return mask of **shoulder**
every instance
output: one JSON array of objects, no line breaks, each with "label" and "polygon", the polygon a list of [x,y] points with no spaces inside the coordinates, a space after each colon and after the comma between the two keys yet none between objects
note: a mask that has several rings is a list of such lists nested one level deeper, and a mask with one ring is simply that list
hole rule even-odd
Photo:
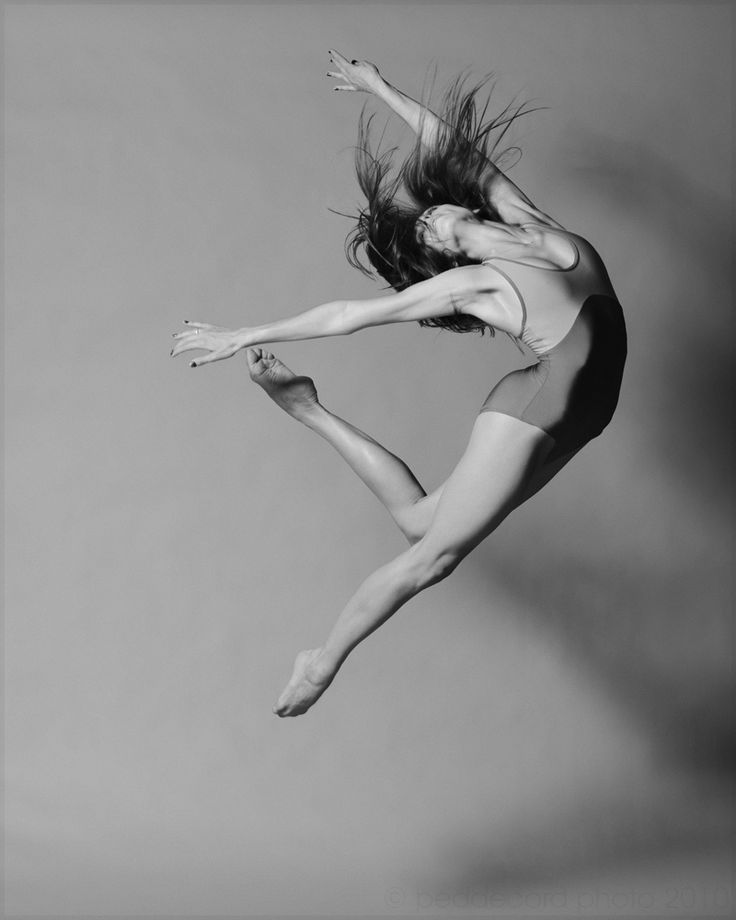
[{"label": "shoulder", "polygon": [[436,276],[433,280],[434,285],[455,302],[459,303],[469,298],[493,294],[503,287],[502,275],[490,264],[481,262],[461,266],[447,270]]},{"label": "shoulder", "polygon": [[443,279],[445,284],[459,291],[471,292],[476,291],[481,292],[494,286],[494,278],[499,275],[488,262],[480,262],[457,267],[444,272],[438,277]]},{"label": "shoulder", "polygon": [[507,195],[495,201],[494,206],[503,223],[516,226],[524,226],[528,224],[532,224],[553,229],[564,231],[565,227],[550,216],[536,207],[523,196]]},{"label": "shoulder", "polygon": [[476,317],[487,324],[503,331],[513,328],[513,318],[510,314],[508,290],[509,284],[508,278],[489,263],[479,263],[453,269],[443,274],[449,287],[451,302],[455,311]]},{"label": "shoulder", "polygon": [[491,292],[497,287],[499,274],[489,265],[485,263],[474,263],[449,269],[405,288],[400,294],[407,299],[423,299],[429,297],[445,298],[450,297],[470,296],[477,293]]}]

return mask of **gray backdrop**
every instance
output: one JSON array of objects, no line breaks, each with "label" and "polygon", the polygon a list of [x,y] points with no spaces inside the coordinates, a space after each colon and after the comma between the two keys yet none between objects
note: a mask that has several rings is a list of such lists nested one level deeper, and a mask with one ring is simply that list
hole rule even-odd
[{"label": "gray backdrop", "polygon": [[[729,208],[731,5],[706,3],[368,4],[16,4],[6,6],[7,760],[7,911],[17,914],[361,914],[582,916],[722,913],[728,909],[731,643],[729,374],[733,359]],[[304,718],[282,721],[270,713],[297,650],[317,644],[362,577],[405,547],[382,508],[325,444],[284,416],[249,381],[242,357],[194,371],[168,358],[171,333],[185,317],[236,326],[270,320],[337,297],[378,295],[381,288],[350,269],[341,254],[348,223],[326,209],[352,210],[359,201],[350,152],[362,96],[333,93],[327,76],[329,47],[377,62],[390,81],[416,95],[433,61],[441,82],[464,67],[500,73],[499,101],[518,93],[550,108],[521,122],[514,136],[526,153],[512,175],[538,205],[600,248],[628,316],[631,352],[619,413],[609,429],[442,584],[418,597],[355,653],[325,698]],[[462,451],[478,407],[496,379],[520,362],[511,343],[423,330],[409,324],[274,349],[291,365],[315,375],[324,402],[402,455],[429,489],[444,479]]]}]

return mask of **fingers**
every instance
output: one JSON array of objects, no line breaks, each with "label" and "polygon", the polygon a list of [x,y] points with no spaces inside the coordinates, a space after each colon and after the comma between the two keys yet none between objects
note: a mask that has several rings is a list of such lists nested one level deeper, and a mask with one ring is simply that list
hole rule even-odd
[{"label": "fingers", "polygon": [[341,80],[347,80],[350,78],[344,73],[333,71],[327,71],[326,75],[333,78]]},{"label": "fingers", "polygon": [[187,351],[202,349],[207,347],[200,336],[190,335],[189,337],[178,340],[174,347],[170,353],[171,357],[175,357]]},{"label": "fingers", "polygon": [[230,331],[224,327],[211,324],[198,322],[184,321],[187,328],[183,331],[171,334],[176,342],[170,353],[171,357],[175,357],[184,352],[199,349],[217,351],[230,346]]},{"label": "fingers", "polygon": [[[230,357],[236,352],[232,348],[215,350],[190,362],[190,367],[197,367],[204,364]],[[197,350],[201,350],[208,347],[197,337],[193,337],[187,341],[180,341],[171,351],[171,357],[175,357],[188,351]]]},{"label": "fingers", "polygon": [[172,334],[173,339],[179,339],[192,334],[200,332],[211,332],[224,331],[224,327],[205,323],[195,322],[185,320],[184,323],[187,327],[186,330]]},{"label": "fingers", "polygon": [[202,328],[198,328],[181,333],[173,334],[176,340],[175,344],[170,353],[173,358],[184,352],[197,349],[217,351],[223,346],[222,339],[215,338],[216,330],[209,330]]},{"label": "fingers", "polygon": [[200,357],[195,360],[190,361],[189,367],[194,368],[218,360],[220,360],[220,356],[218,352],[213,352],[208,355]]},{"label": "fingers", "polygon": [[[337,63],[341,71],[328,71],[326,75],[332,78],[346,81],[345,85],[339,85],[332,88],[336,91],[350,91],[354,92],[358,91],[358,87],[351,83],[349,75],[347,74],[346,69],[341,62],[347,64],[347,60],[338,55],[340,59],[334,58],[332,63]],[[335,52],[330,52],[331,55],[338,54]],[[352,64],[357,64],[357,61],[353,61]]]},{"label": "fingers", "polygon": [[229,348],[222,350],[213,352],[208,355],[198,358],[190,362],[189,366],[193,368],[225,359],[230,357],[235,353],[234,349]]},{"label": "fingers", "polygon": [[337,68],[327,72],[327,76],[343,81],[342,85],[333,87],[335,91],[360,92],[375,93],[380,83],[380,76],[375,65],[368,61],[355,59],[349,60],[332,48],[329,52],[330,63]]}]

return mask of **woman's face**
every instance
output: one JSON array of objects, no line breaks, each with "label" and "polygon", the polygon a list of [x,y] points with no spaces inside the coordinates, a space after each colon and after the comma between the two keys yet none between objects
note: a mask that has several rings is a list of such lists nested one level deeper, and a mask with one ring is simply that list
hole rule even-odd
[{"label": "woman's face", "polygon": [[427,247],[439,252],[446,252],[454,255],[462,252],[457,243],[456,236],[456,230],[458,222],[465,221],[479,222],[477,216],[470,210],[460,206],[446,204],[429,208],[417,219],[416,228],[417,239]]}]

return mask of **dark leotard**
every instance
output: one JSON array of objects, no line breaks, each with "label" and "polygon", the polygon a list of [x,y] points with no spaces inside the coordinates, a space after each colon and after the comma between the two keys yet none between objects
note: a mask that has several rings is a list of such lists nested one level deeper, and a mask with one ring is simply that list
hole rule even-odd
[{"label": "dark leotard", "polygon": [[496,259],[486,261],[507,280],[518,298],[521,310],[519,339],[533,351],[538,359],[537,363],[508,374],[491,391],[480,411],[494,411],[515,417],[545,431],[556,441],[548,460],[574,452],[601,433],[611,420],[618,400],[627,349],[626,329],[622,309],[611,286],[604,265],[593,247],[581,237],[545,226],[535,225],[545,233],[556,232],[567,239],[575,256],[572,264],[566,269],[537,267],[515,260],[509,274],[499,269]]}]

